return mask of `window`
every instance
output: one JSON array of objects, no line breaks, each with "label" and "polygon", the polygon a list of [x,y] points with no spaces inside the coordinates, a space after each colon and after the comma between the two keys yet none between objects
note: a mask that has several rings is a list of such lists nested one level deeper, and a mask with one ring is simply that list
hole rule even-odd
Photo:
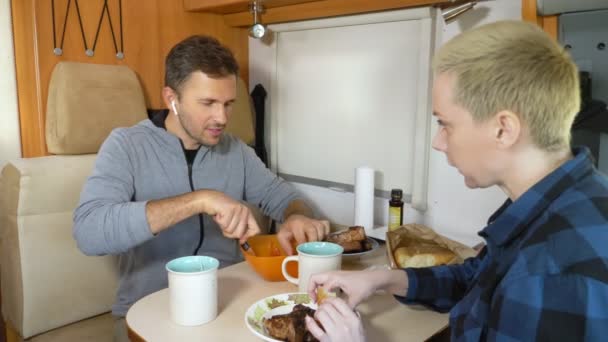
[{"label": "window", "polygon": [[403,188],[406,200],[419,210],[426,210],[426,200],[431,113],[430,100],[430,65],[435,39],[435,10],[431,8],[414,9],[301,22],[270,26],[271,30],[276,33],[273,42],[265,48],[269,57],[264,63],[270,66],[270,109],[268,113],[271,128],[270,143],[271,168],[288,180],[330,187],[338,187],[351,192],[356,167],[365,165],[376,169],[376,195],[388,197],[391,188]]}]

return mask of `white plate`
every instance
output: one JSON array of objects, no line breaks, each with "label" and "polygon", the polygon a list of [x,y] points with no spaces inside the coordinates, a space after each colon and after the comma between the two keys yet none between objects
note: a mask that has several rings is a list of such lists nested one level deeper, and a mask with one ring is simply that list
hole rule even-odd
[{"label": "white plate", "polygon": [[372,238],[368,237],[367,236],[367,240],[371,245],[371,249],[363,252],[353,253],[343,253],[343,258],[351,258],[364,256],[372,253],[380,247],[379,242]]},{"label": "white plate", "polygon": [[316,310],[317,306],[306,293],[286,293],[267,297],[258,301],[249,307],[244,318],[246,325],[251,332],[258,337],[266,341],[275,342],[282,342],[279,340],[274,339],[265,332],[263,326],[263,320],[279,314],[285,314],[291,312],[293,308],[296,304],[302,304]]}]

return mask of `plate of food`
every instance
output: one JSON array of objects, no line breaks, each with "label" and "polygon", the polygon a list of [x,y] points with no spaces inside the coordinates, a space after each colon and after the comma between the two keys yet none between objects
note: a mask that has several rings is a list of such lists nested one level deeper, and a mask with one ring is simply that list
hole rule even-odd
[{"label": "plate of food", "polygon": [[375,240],[366,236],[364,228],[360,226],[353,226],[346,229],[331,233],[325,238],[325,241],[336,243],[344,248],[343,257],[349,258],[352,257],[358,257],[370,254],[375,250],[379,248],[379,243]]},{"label": "plate of food", "polygon": [[364,250],[350,252],[346,252],[346,250],[343,254],[343,257],[357,257],[364,256],[370,254],[380,247],[380,246],[379,242],[372,238],[367,237],[364,243],[368,246],[363,249]]},{"label": "plate of food", "polygon": [[252,333],[263,340],[272,342],[291,341],[316,341],[306,328],[305,317],[309,316],[313,317],[318,305],[305,293],[287,293],[267,297],[258,301],[249,307],[245,315],[245,324]]}]

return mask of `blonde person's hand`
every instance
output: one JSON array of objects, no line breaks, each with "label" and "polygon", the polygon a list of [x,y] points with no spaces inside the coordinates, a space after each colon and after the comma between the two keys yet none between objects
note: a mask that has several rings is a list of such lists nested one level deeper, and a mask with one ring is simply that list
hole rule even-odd
[{"label": "blonde person's hand", "polygon": [[238,239],[240,244],[245,243],[249,237],[256,235],[260,233],[260,229],[253,215],[245,204],[241,203],[222,193],[217,191],[205,190],[205,208],[204,212],[213,217],[214,221],[218,224],[224,236],[228,238]]},{"label": "blonde person's hand", "polygon": [[293,255],[295,251],[293,250],[292,241],[295,240],[297,244],[299,244],[310,241],[319,241],[324,239],[329,232],[330,228],[329,221],[312,219],[306,216],[297,214],[293,214],[288,217],[282,225],[277,235],[278,241],[285,252],[289,255]]},{"label": "blonde person's hand", "polygon": [[316,291],[317,287],[323,287],[326,292],[339,288],[348,296],[348,304],[352,309],[361,302],[373,294],[377,290],[377,285],[371,271],[336,271],[332,272],[320,273],[311,275],[308,286],[308,293],[316,302]]},{"label": "blonde person's hand", "polygon": [[393,295],[406,296],[409,284],[406,272],[402,270],[368,270],[364,271],[337,271],[314,274],[310,278],[307,290],[311,298],[316,301],[316,293],[318,287],[322,287],[327,292],[340,288],[348,297],[348,305],[353,308],[379,290],[384,290]]},{"label": "blonde person's hand", "polygon": [[308,316],[306,318],[306,325],[311,334],[321,342],[361,342],[365,341],[365,336],[363,326],[360,317],[342,300],[338,298],[326,298],[316,311],[315,318],[318,322]]}]

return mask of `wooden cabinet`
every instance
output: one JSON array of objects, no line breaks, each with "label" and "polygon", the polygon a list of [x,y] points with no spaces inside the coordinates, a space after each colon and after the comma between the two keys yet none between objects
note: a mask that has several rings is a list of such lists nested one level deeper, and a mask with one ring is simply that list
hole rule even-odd
[{"label": "wooden cabinet", "polygon": [[[226,26],[222,15],[202,12],[186,12],[181,1],[171,0],[122,1],[122,21],[124,25],[124,59],[117,59],[108,16],[100,22],[102,0],[80,1],[78,14],[73,0],[54,0],[54,9],[49,0],[12,0],[11,5],[20,124],[22,154],[25,158],[46,155],[45,130],[45,119],[48,85],[54,66],[61,61],[68,61],[90,63],[127,65],[136,72],[144,90],[148,108],[163,108],[164,104],[161,95],[164,73],[164,58],[172,46],[189,35],[204,34],[215,36],[233,51],[241,68],[241,77],[248,79],[248,38],[246,29]],[[94,56],[90,57],[84,53],[82,34],[92,44],[98,25],[102,25]],[[65,42],[62,56],[54,56],[53,11],[56,17],[57,44],[64,41],[60,34],[65,31]],[[115,31],[120,27],[117,0],[111,0],[111,13]],[[67,14],[69,20],[64,20]],[[71,8],[68,12],[68,3]]]},{"label": "wooden cabinet", "polygon": [[543,16],[539,16],[537,12],[537,0],[522,0],[522,18],[523,20],[538,24],[546,32],[551,36],[556,39],[558,38],[558,15]]},{"label": "wooden cabinet", "polygon": [[[262,15],[262,22],[266,24],[312,19],[371,12],[441,4],[450,2],[448,0],[264,0],[263,3],[267,10]],[[248,9],[249,0],[184,0],[184,7],[186,11],[222,13],[226,24],[235,27],[252,25],[252,16]]]},{"label": "wooden cabinet", "polygon": [[[184,7],[186,11],[202,11],[223,14],[241,12],[248,12],[250,0],[184,0]],[[266,9],[316,1],[320,0],[265,0],[260,1]]]},{"label": "wooden cabinet", "polygon": [[[249,12],[249,6],[250,0],[184,0],[184,10],[192,12],[208,12],[222,14],[242,12]],[[320,1],[318,0],[265,0],[261,1],[257,0],[262,3],[266,9],[285,6],[295,5],[307,2]]]}]

